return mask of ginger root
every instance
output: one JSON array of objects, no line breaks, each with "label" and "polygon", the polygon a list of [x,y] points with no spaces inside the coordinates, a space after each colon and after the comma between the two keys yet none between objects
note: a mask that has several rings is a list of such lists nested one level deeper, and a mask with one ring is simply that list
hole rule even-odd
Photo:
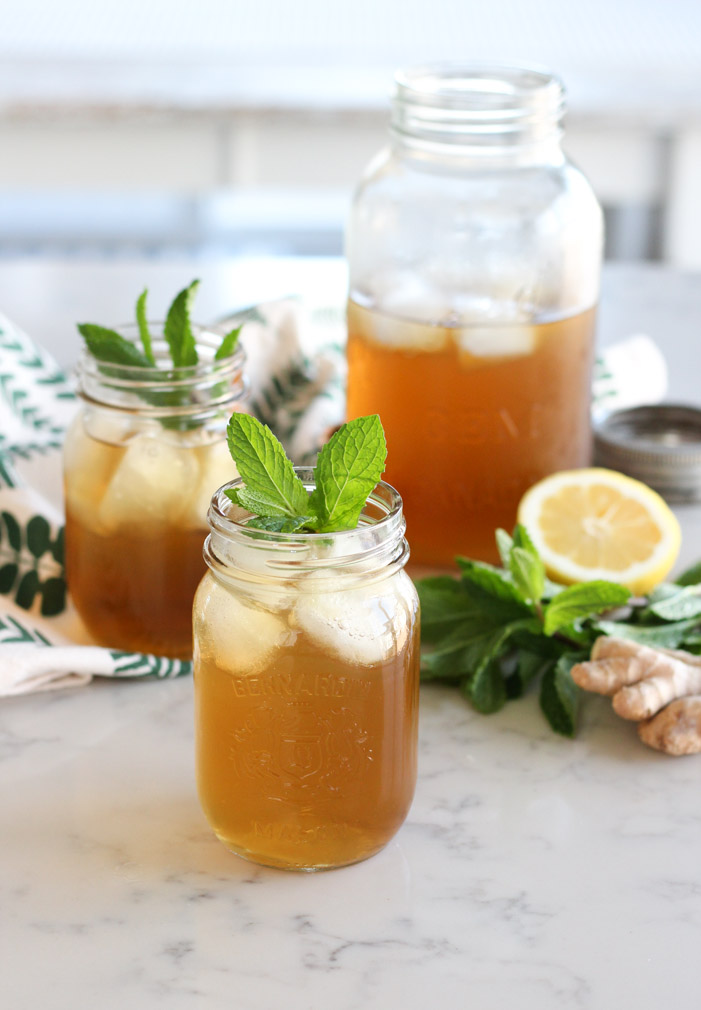
[{"label": "ginger root", "polygon": [[647,745],[665,753],[677,756],[701,752],[701,696],[697,695],[675,700],[651,719],[641,722],[638,726],[639,737]]},{"label": "ginger root", "polygon": [[596,640],[589,661],[575,665],[572,670],[573,681],[584,689],[612,697],[614,711],[623,718],[640,722],[639,734],[643,742],[669,754],[701,753],[701,658],[684,651],[648,647],[629,640],[603,636]]}]

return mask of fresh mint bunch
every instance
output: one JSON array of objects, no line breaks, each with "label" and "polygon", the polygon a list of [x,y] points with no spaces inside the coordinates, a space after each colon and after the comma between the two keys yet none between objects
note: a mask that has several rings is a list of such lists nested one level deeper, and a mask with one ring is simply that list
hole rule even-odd
[{"label": "fresh mint bunch", "polygon": [[[143,351],[115,330],[89,323],[78,324],[78,330],[84,338],[89,351],[99,361],[112,364],[150,368],[157,366],[152,346],[152,337],[148,326],[146,307],[148,288],[138,298],[136,305],[136,318]],[[200,281],[195,279],[190,285],[178,293],[167,312],[164,333],[173,367],[177,368],[196,365],[199,361],[191,320],[191,310]],[[233,355],[236,348],[242,326],[238,325],[226,334],[215,354],[215,361]]]},{"label": "fresh mint bunch", "polygon": [[266,425],[249,415],[233,413],[227,429],[228,446],[245,487],[224,492],[232,501],[255,515],[247,525],[271,532],[331,532],[355,528],[368,496],[381,478],[387,454],[384,432],[378,415],[357,418],[342,426],[321,450],[314,471],[315,489],[310,495],[297,475],[281,444]]},{"label": "fresh mint bunch", "polygon": [[575,736],[580,691],[570,677],[571,666],[587,657],[596,638],[605,633],[655,647],[678,648],[701,654],[701,564],[694,565],[673,584],[662,583],[646,598],[631,599],[629,591],[618,584],[598,580],[564,587],[547,580],[543,563],[524,527],[517,526],[512,537],[502,529],[495,532],[502,568],[459,557],[460,579],[444,576],[422,579],[417,584],[422,610],[422,643],[432,647],[423,656],[422,679],[455,683],[481,713],[499,710],[508,700],[521,696],[532,683],[540,683],[540,705],[552,728],[565,736]]}]

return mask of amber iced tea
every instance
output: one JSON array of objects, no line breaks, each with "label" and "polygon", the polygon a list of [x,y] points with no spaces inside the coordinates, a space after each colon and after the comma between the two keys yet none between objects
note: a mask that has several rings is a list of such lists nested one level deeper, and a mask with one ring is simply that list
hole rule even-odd
[{"label": "amber iced tea", "polygon": [[271,599],[244,602],[207,575],[195,601],[195,679],[198,786],[202,806],[217,836],[233,851],[268,865],[314,870],[362,860],[382,848],[401,826],[411,804],[416,778],[416,732],[418,697],[418,627],[415,594],[405,573],[399,573],[371,588],[321,594],[301,592],[271,604]]},{"label": "amber iced tea", "polygon": [[105,646],[187,659],[192,653],[191,613],[193,596],[206,567],[201,553],[206,531],[206,511],[212,492],[236,472],[224,441],[190,433],[125,430],[121,442],[112,424],[109,442],[92,436],[86,428],[100,426],[80,415],[67,437],[65,449],[66,529],[66,573],[72,597],[88,630]]},{"label": "amber iced tea", "polygon": [[376,411],[380,413],[389,446],[386,479],[402,489],[412,560],[429,564],[449,564],[458,553],[495,561],[494,527],[512,528],[519,499],[529,486],[553,471],[587,465],[590,457],[590,383],[595,309],[537,326],[523,323],[441,326],[412,322],[360,306],[351,300],[348,309],[348,418]]}]

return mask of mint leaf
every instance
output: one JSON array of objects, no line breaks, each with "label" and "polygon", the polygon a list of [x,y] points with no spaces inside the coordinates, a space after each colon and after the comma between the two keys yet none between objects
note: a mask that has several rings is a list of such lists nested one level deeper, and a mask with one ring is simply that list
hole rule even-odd
[{"label": "mint leaf", "polygon": [[580,690],[573,682],[570,672],[575,664],[588,658],[587,651],[563,654],[556,664],[546,671],[541,684],[540,701],[541,708],[552,729],[561,734],[570,737],[575,736],[580,694]]},{"label": "mint leaf", "polygon": [[510,564],[510,556],[513,545],[513,538],[503,529],[500,528],[495,531],[495,537],[497,546],[504,569],[509,570]]},{"label": "mint leaf", "polygon": [[439,641],[451,630],[469,616],[473,609],[472,602],[457,579],[447,575],[423,578],[415,583],[421,606],[421,634],[423,642],[428,643]]},{"label": "mint leaf", "polygon": [[247,526],[270,532],[295,532],[301,529],[309,522],[312,517],[308,516],[287,517],[281,516],[259,516],[253,518],[248,521]]},{"label": "mint leaf", "polygon": [[169,347],[174,368],[198,364],[198,358],[194,336],[191,329],[190,314],[192,304],[200,281],[195,279],[189,286],[178,293],[172,303],[168,311],[164,327],[164,335]]},{"label": "mint leaf", "polygon": [[228,332],[223,338],[221,343],[215,354],[215,360],[219,360],[231,356],[237,347],[240,334],[243,323]]},{"label": "mint leaf", "polygon": [[525,526],[518,524],[514,528],[513,538],[514,546],[524,549],[536,557],[539,557],[538,552]]},{"label": "mint leaf", "polygon": [[99,361],[120,365],[148,367],[150,363],[143,353],[132,343],[115,331],[95,324],[86,323],[77,325],[78,330],[84,338],[89,351]]},{"label": "mint leaf", "polygon": [[685,587],[678,588],[676,593],[672,594],[665,593],[664,598],[653,601],[646,611],[646,615],[651,614],[666,621],[675,621],[687,619],[701,615],[701,586],[693,584]]},{"label": "mint leaf", "polygon": [[368,497],[380,479],[384,469],[387,451],[384,434],[379,416],[375,414],[355,419],[343,425],[321,449],[314,472],[316,486],[311,495],[312,510],[320,520],[316,528],[320,533],[355,528]]},{"label": "mint leaf", "polygon": [[512,601],[528,609],[525,601],[518,589],[505,573],[500,569],[485,563],[474,561],[457,556],[456,561],[462,573],[463,581],[478,587],[491,596],[504,601]]},{"label": "mint leaf", "polygon": [[527,547],[515,546],[511,549],[510,562],[510,570],[515,584],[523,596],[534,603],[538,603],[543,595],[545,588],[545,569],[543,563],[538,554],[531,551]]},{"label": "mint leaf", "polygon": [[499,663],[493,659],[484,663],[473,678],[463,681],[461,689],[465,695],[469,698],[476,709],[483,714],[491,714],[501,709],[507,700],[507,695],[504,680]]},{"label": "mint leaf", "polygon": [[307,492],[286,455],[282,446],[269,429],[251,415],[235,413],[231,416],[227,429],[227,441],[231,455],[246,486],[246,492],[266,501],[268,509],[273,508],[280,514],[295,518],[313,513]]},{"label": "mint leaf", "polygon": [[652,647],[667,648],[677,648],[685,644],[688,638],[699,626],[699,619],[692,618],[687,620],[654,626],[643,626],[623,622],[607,621],[598,621],[592,626],[598,633],[631,640]]},{"label": "mint leaf", "polygon": [[621,605],[627,601],[631,594],[626,588],[615,583],[600,580],[571,586],[556,595],[546,608],[544,615],[544,630],[546,635],[552,635],[578,618],[595,615],[613,607]]},{"label": "mint leaf", "polygon": [[146,305],[148,289],[145,289],[139,297],[136,304],[136,315],[140,337],[144,351],[145,356],[150,364],[155,367],[156,363],[152,348],[152,343],[147,321],[146,310]]},{"label": "mint leaf", "polygon": [[270,517],[284,517],[289,515],[289,511],[279,505],[277,501],[264,494],[260,494],[247,488],[229,489],[224,491],[225,496],[248,511],[257,515],[262,515]]},{"label": "mint leaf", "polygon": [[687,586],[701,583],[701,560],[686,570],[675,580],[677,585],[683,586]]},{"label": "mint leaf", "polygon": [[521,697],[532,682],[540,679],[556,663],[557,659],[543,657],[537,653],[519,649],[516,655],[516,666],[513,672],[506,678],[505,685],[508,698],[512,699]]}]

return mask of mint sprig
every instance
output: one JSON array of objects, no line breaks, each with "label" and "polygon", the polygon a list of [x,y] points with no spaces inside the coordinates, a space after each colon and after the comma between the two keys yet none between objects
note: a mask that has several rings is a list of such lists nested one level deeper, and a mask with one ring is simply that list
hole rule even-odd
[{"label": "mint sprig", "polygon": [[645,600],[631,599],[629,591],[618,584],[600,580],[564,587],[546,579],[544,566],[525,528],[517,525],[512,537],[502,529],[495,532],[502,567],[457,557],[461,577],[440,576],[420,580],[417,585],[422,611],[422,644],[429,647],[422,655],[422,679],[455,683],[480,713],[495,712],[509,700],[521,697],[535,682],[540,684],[540,706],[551,727],[562,736],[575,736],[580,694],[569,673],[573,665],[587,657],[597,636],[612,635],[655,647],[681,648],[701,654],[701,563],[693,567],[673,584],[662,583]]},{"label": "mint sprig", "polygon": [[[148,289],[144,289],[137,301],[135,314],[143,351],[115,330],[89,323],[78,324],[77,328],[85,340],[89,351],[98,361],[119,365],[154,368],[157,364],[153,349],[153,340],[147,320],[146,306]],[[197,365],[199,360],[191,319],[192,306],[200,281],[195,280],[176,295],[167,312],[163,335],[167,343],[172,364],[176,368]],[[243,322],[224,335],[213,357],[218,361],[233,355],[237,347]],[[255,310],[250,310],[246,315],[246,319],[256,318]]]},{"label": "mint sprig", "polygon": [[225,491],[229,499],[254,514],[247,525],[272,532],[332,532],[355,528],[368,497],[382,475],[386,454],[386,445],[382,426],[377,415],[355,419],[342,426],[321,450],[314,472],[315,490],[309,495],[281,444],[269,429],[255,418],[245,414],[233,413],[227,429],[227,439],[230,452],[245,487]]}]

